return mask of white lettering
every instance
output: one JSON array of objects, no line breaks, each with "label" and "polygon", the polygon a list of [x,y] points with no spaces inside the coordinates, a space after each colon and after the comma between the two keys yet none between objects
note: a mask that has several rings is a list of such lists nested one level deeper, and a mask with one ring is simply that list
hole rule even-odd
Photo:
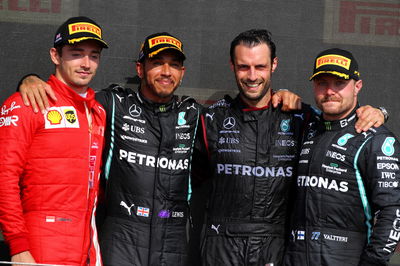
[{"label": "white lettering", "polygon": [[250,176],[263,177],[291,177],[293,173],[292,167],[265,167],[259,166],[253,167],[245,165],[231,164],[217,164],[217,174],[234,175]]},{"label": "white lettering", "polygon": [[381,172],[381,178],[384,179],[395,179],[396,175],[394,172]]},{"label": "white lettering", "polygon": [[326,154],[327,158],[328,157],[342,161],[345,161],[345,155],[343,155],[339,153],[332,151],[328,150]]},{"label": "white lettering", "polygon": [[400,239],[400,209],[397,209],[396,212],[396,217],[393,221],[393,229],[390,231],[387,243],[383,249],[385,252],[390,253],[394,252],[395,249]]},{"label": "white lettering", "polygon": [[120,149],[119,154],[119,158],[120,160],[124,160],[124,159],[128,162],[134,164],[144,165],[148,167],[152,167],[154,168],[155,166],[166,169],[173,170],[184,170],[188,169],[189,163],[189,159],[180,159],[178,160],[170,159],[163,157],[157,158],[153,156],[131,152],[130,152]]},{"label": "white lettering", "polygon": [[13,126],[17,126],[17,123],[16,123],[19,119],[19,117],[15,115],[11,116],[3,117],[0,117],[0,127],[5,126],[10,126],[12,124]]},{"label": "white lettering", "polygon": [[316,187],[343,192],[347,192],[348,190],[348,182],[343,181],[339,182],[339,186],[336,180],[329,180],[328,178],[313,176],[298,176],[297,179],[297,183],[298,187]]},{"label": "white lettering", "polygon": [[394,163],[377,163],[377,169],[382,169],[395,170],[399,170],[399,168],[398,164]]}]

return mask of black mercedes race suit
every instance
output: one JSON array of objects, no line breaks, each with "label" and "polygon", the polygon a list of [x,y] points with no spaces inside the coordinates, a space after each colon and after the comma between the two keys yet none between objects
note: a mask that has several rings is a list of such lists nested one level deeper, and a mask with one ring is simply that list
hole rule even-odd
[{"label": "black mercedes race suit", "polygon": [[[310,115],[309,108],[307,113],[300,112],[296,113],[283,112],[278,108],[269,107],[263,108],[247,108],[238,97],[233,100],[229,97],[219,101],[204,111],[201,117],[201,125],[196,143],[193,164],[193,178],[200,179],[207,175],[212,178],[212,191],[208,201],[206,222],[202,247],[202,265],[264,265],[272,262],[276,266],[282,265],[286,227],[285,227],[290,189],[294,184],[299,148],[299,144],[305,119]],[[204,173],[204,169],[209,169],[209,173]]]},{"label": "black mercedes race suit", "polygon": [[188,200],[190,193],[190,167],[195,135],[201,108],[191,97],[179,102],[176,97],[167,104],[156,104],[144,99],[142,95],[129,89],[115,88],[99,92],[97,98],[107,111],[106,147],[104,157],[105,168],[103,173],[106,180],[106,212],[100,235],[100,243],[104,265],[113,265],[117,266],[132,265],[140,266],[151,265],[186,265],[187,255],[187,222],[189,217]]},{"label": "black mercedes race suit", "polygon": [[396,247],[400,237],[400,185],[399,157],[400,147],[399,142],[390,131],[383,126],[361,134],[356,133],[354,127],[356,120],[356,115],[354,111],[347,117],[339,121],[321,121],[311,125],[302,148],[299,161],[295,203],[291,228],[291,235],[285,258],[285,265],[294,266],[310,265],[321,266],[351,265],[355,266],[378,265],[386,265]]}]

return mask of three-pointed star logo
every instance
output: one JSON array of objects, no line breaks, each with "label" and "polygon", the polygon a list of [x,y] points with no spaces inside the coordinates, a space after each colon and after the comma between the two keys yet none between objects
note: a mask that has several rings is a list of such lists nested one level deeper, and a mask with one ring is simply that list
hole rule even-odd
[{"label": "three-pointed star logo", "polygon": [[236,123],[235,119],[232,117],[228,117],[224,119],[223,123],[223,127],[226,129],[230,129],[234,127]]},{"label": "three-pointed star logo", "polygon": [[141,114],[142,110],[141,108],[134,104],[129,108],[129,112],[132,117],[137,117]]}]

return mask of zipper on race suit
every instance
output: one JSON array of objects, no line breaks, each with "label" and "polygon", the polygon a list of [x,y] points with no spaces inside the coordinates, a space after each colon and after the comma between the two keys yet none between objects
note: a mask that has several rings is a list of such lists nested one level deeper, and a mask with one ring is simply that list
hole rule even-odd
[{"label": "zipper on race suit", "polygon": [[[90,199],[90,190],[94,188],[95,168],[97,156],[97,151],[95,146],[92,142],[93,126],[92,116],[91,112],[87,106],[86,102],[84,102],[85,110],[87,119],[88,127],[88,165],[88,180],[87,199],[88,203],[87,210],[90,210],[91,205],[93,204]],[[91,261],[90,257],[93,239],[92,228],[91,229],[92,224],[92,220],[94,213],[94,209],[90,212],[89,223],[89,245],[87,253],[86,265],[90,265]]]}]

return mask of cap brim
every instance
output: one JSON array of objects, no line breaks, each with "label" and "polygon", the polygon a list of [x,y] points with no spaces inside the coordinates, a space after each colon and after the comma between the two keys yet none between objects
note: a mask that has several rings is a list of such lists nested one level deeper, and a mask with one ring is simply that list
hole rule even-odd
[{"label": "cap brim", "polygon": [[184,61],[186,58],[183,52],[179,49],[174,46],[166,46],[168,47],[163,47],[149,54],[148,57],[151,58],[156,55],[166,50],[171,50],[175,51],[181,56]]},{"label": "cap brim", "polygon": [[347,74],[335,71],[321,71],[314,73],[309,79],[310,81],[314,79],[317,76],[323,74],[329,74],[334,75],[347,80],[348,79],[350,79],[350,76]]},{"label": "cap brim", "polygon": [[68,40],[68,44],[72,44],[77,43],[88,40],[93,40],[98,41],[103,48],[108,48],[108,44],[104,41],[101,39],[94,37],[84,37],[80,38],[72,39]]}]

